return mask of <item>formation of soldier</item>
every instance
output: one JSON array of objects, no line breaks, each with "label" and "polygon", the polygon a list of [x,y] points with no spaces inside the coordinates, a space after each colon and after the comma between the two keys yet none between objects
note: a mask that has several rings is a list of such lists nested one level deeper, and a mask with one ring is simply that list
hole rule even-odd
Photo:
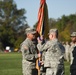
[{"label": "formation of soldier", "polygon": [[[65,49],[64,59],[68,62],[70,62],[71,65],[72,63],[73,58],[72,53],[72,49],[73,51],[72,47],[74,46],[74,42],[72,40],[70,43],[67,41],[64,43],[63,41],[62,43]],[[76,35],[75,37],[76,32],[74,32],[71,34],[71,38],[76,37]]]},{"label": "formation of soldier", "polygon": [[70,48],[71,61],[70,70],[71,75],[76,75],[76,32],[73,32],[71,35],[72,44]]},{"label": "formation of soldier", "polygon": [[[35,38],[36,33],[35,29],[31,28],[27,28],[25,32],[27,36],[25,40],[23,41],[21,45],[22,57],[23,58],[22,61],[22,69],[23,75],[38,75],[38,69],[37,71],[36,66],[36,59],[40,58],[42,55],[42,60],[39,61],[39,62],[43,68],[41,72],[42,73],[39,73],[41,75],[64,75],[64,56],[68,62],[69,60],[69,55],[70,53],[70,58],[71,64],[70,69],[71,75],[76,75],[76,67],[73,66],[76,66],[76,60],[75,62],[76,58],[75,56],[76,51],[75,53],[76,49],[75,51],[76,47],[76,32],[73,32],[71,35],[72,43],[71,47],[68,43],[67,41],[66,43],[66,47],[65,45],[63,46],[58,40],[58,30],[56,29],[50,29],[48,34],[47,34],[49,38],[49,40],[43,43],[44,39],[43,36],[37,38],[36,36]],[[64,55],[65,52],[65,57]]]},{"label": "formation of soldier", "polygon": [[69,62],[70,62],[70,75],[76,75],[76,32],[72,32],[71,36],[70,34],[71,39],[71,43],[69,45],[67,41],[65,45],[63,42],[63,46],[65,47],[65,55],[64,56],[66,61]]}]

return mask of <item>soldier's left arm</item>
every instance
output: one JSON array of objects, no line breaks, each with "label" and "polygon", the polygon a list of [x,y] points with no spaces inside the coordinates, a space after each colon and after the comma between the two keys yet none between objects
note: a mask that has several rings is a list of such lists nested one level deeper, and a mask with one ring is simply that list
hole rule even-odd
[{"label": "soldier's left arm", "polygon": [[42,44],[43,43],[38,43],[37,46],[38,50],[41,51],[46,51],[49,47],[50,49],[50,42],[48,40],[46,43]]}]

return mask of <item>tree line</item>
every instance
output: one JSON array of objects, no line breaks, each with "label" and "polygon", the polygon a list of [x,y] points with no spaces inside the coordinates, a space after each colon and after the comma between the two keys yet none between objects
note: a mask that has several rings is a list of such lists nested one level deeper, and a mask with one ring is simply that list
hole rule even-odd
[{"label": "tree line", "polygon": [[[48,19],[49,29],[53,28],[57,28],[59,32],[59,40],[61,41],[65,41],[63,42],[68,41],[70,42],[71,41],[70,36],[70,34],[74,31],[76,31],[76,14],[71,14],[68,16],[63,15],[62,17],[57,19],[51,18]],[[36,29],[37,23],[37,21],[34,26]]]},{"label": "tree line", "polygon": [[25,28],[29,27],[28,26],[26,19],[26,16],[24,15],[26,12],[26,10],[24,9],[18,9],[16,3],[15,4],[14,0],[1,0],[3,1],[0,0],[0,49],[5,49],[6,46],[15,47],[15,48],[19,48],[20,44],[23,40],[25,36],[24,35]]},{"label": "tree line", "polygon": [[[25,13],[26,15],[26,10],[24,9],[19,9],[18,10],[17,5],[14,0],[2,0],[2,1],[0,0],[0,49],[3,49],[4,50],[6,46],[14,47],[15,48],[19,48],[21,43],[25,38],[26,36],[24,34],[26,28],[29,27],[28,22],[27,24]],[[70,33],[74,31],[76,31],[76,14],[71,14],[68,16],[63,15],[62,17],[57,19],[51,18],[48,19],[49,27],[50,28],[57,28],[59,31],[59,40],[62,41],[70,41]],[[37,23],[36,21],[35,25],[32,26],[36,28],[37,24]]]},{"label": "tree line", "polygon": [[50,28],[58,28],[59,32],[59,40],[64,41],[69,41],[70,43],[70,34],[74,31],[76,31],[76,14],[71,14],[68,16],[63,15],[61,18],[56,19],[50,18],[49,20],[49,24]]}]

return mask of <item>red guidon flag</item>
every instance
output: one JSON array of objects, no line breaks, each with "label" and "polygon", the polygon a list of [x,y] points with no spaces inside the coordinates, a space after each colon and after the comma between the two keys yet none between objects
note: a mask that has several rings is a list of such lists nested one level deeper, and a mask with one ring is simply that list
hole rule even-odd
[{"label": "red guidon flag", "polygon": [[36,30],[40,36],[43,35],[45,39],[46,38],[49,36],[47,35],[49,30],[48,19],[48,11],[47,7],[46,0],[40,0],[40,7],[38,13],[38,19],[37,26]]},{"label": "red guidon flag", "polygon": [[[48,18],[48,11],[47,7],[46,0],[40,0],[40,7],[38,13],[38,20],[36,30],[40,37],[41,35],[45,36],[43,37],[47,39],[48,37],[48,35],[47,35],[49,31]],[[36,69],[38,69],[38,75],[40,75],[40,67],[41,67],[39,62],[41,59],[41,57],[37,59],[36,64]]]}]

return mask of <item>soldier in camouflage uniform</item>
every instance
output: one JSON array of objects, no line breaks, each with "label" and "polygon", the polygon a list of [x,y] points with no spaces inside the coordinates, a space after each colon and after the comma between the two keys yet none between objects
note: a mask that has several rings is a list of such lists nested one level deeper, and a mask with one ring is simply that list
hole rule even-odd
[{"label": "soldier in camouflage uniform", "polygon": [[70,46],[68,42],[66,42],[65,47],[65,54],[67,62],[69,62],[69,52]]},{"label": "soldier in camouflage uniform", "polygon": [[70,57],[71,55],[70,59],[71,57],[71,62],[70,71],[71,75],[76,75],[76,32],[73,32],[71,35],[72,44],[70,48]]},{"label": "soldier in camouflage uniform", "polygon": [[37,54],[37,50],[36,46],[33,41],[35,39],[35,35],[36,31],[35,30],[31,28],[27,28],[26,31],[27,38],[26,36],[26,38],[21,45],[22,57],[22,65],[23,75],[37,75],[37,71],[35,67],[35,62],[37,57],[41,55],[39,54]]},{"label": "soldier in camouflage uniform", "polygon": [[64,75],[64,65],[63,60],[64,52],[64,48],[60,42],[59,44],[58,37],[58,30],[56,29],[50,29],[49,34],[49,41],[48,41],[44,44],[42,46],[42,41],[38,39],[39,44],[37,45],[38,49],[44,53],[45,51],[45,59],[43,60],[44,66],[45,68],[46,66],[46,75]]}]

